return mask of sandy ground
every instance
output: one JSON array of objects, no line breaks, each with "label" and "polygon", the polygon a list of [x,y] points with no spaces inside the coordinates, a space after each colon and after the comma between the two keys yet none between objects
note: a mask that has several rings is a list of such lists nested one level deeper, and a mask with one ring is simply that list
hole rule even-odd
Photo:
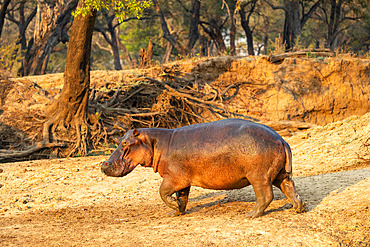
[{"label": "sandy ground", "polygon": [[[353,117],[344,121],[321,127],[287,138],[293,150],[295,182],[299,194],[306,203],[307,212],[298,214],[291,210],[288,202],[280,191],[274,190],[275,198],[262,217],[255,219],[248,219],[243,215],[254,207],[255,198],[252,187],[229,191],[216,191],[193,187],[190,192],[190,200],[185,215],[176,217],[167,216],[170,211],[159,198],[158,189],[162,179],[149,168],[138,167],[130,174],[123,178],[108,178],[100,172],[99,161],[106,159],[106,156],[45,160],[0,164],[0,246],[201,246],[370,246],[370,163],[360,163],[359,154],[364,158],[363,143],[368,134],[370,114],[363,117]],[[355,136],[349,129],[355,129]]]}]

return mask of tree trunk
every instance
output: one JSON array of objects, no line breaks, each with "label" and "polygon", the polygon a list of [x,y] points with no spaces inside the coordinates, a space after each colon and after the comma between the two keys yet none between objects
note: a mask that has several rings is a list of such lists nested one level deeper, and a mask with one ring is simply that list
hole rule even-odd
[{"label": "tree trunk", "polygon": [[[92,37],[96,15],[96,11],[92,11],[92,15],[87,14],[86,16],[79,15],[74,19],[71,30],[70,39],[67,51],[66,66],[64,74],[64,85],[61,94],[55,103],[51,105],[47,112],[49,119],[44,126],[44,141],[48,142],[52,141],[50,137],[50,126],[53,126],[53,129],[66,130],[69,132],[71,128],[75,128],[77,138],[75,150],[72,151],[71,154],[77,152],[83,155],[87,154],[87,149],[86,138],[88,138],[87,116],[88,116],[88,103],[90,80],[90,58]],[[84,7],[84,0],[79,0],[78,7]]]},{"label": "tree trunk", "polygon": [[[312,5],[306,13],[301,9],[299,0],[284,0],[285,7],[283,8],[285,12],[285,19],[283,37],[283,42],[287,51],[293,49],[297,38],[301,35],[303,27],[319,6],[322,0],[319,0]],[[335,1],[337,0],[332,0]]]},{"label": "tree trunk", "polygon": [[60,42],[64,42],[68,41],[68,37],[67,32],[68,24],[71,19],[71,14],[77,5],[77,1],[70,1],[67,5],[62,8],[61,12],[54,22],[48,24],[48,27],[45,27],[44,32],[40,33],[36,39],[34,43],[34,47],[30,48],[28,55],[25,59],[23,63],[22,71],[19,73],[24,76],[27,75],[37,75],[44,74],[46,71],[48,60],[53,48]]},{"label": "tree trunk", "polygon": [[[36,6],[31,13],[27,16],[25,14],[25,2],[21,2],[20,4],[19,2],[18,13],[18,20],[15,19],[14,15],[10,16],[9,20],[13,22],[17,25],[19,34],[18,33],[18,38],[17,45],[20,44],[20,48],[22,56],[24,58],[22,62],[21,67],[18,71],[18,75],[24,76],[23,70],[25,62],[26,61],[27,61],[30,55],[30,51],[33,46],[34,42],[34,38],[31,38],[27,45],[26,31],[30,23],[33,19],[36,14],[37,8]],[[18,50],[14,50],[14,54],[18,54]]]},{"label": "tree trunk", "polygon": [[161,9],[157,0],[153,0],[154,5],[156,9],[159,14],[163,33],[163,38],[164,38],[170,42],[173,47],[177,52],[183,56],[185,56],[187,55],[186,48],[184,47],[174,38],[169,29],[163,12]]},{"label": "tree trunk", "polygon": [[292,49],[294,45],[296,39],[300,34],[301,36],[300,14],[300,10],[299,1],[297,0],[285,0],[285,7],[286,9],[285,14],[285,18],[283,36],[283,44],[285,44],[285,48],[287,51]]},{"label": "tree trunk", "polygon": [[255,55],[254,51],[253,38],[253,34],[251,29],[249,25],[250,18],[252,13],[254,12],[257,1],[258,0],[253,0],[249,3],[251,3],[251,9],[247,12],[249,12],[247,17],[246,15],[245,8],[248,3],[242,4],[239,10],[239,12],[241,19],[241,24],[244,31],[246,35],[248,52],[249,55]]},{"label": "tree trunk", "polygon": [[247,47],[249,56],[250,55],[254,55],[253,40],[253,36],[252,31],[249,26],[249,22],[246,18],[245,12],[243,8],[242,7],[239,11],[239,12],[241,19],[241,24],[246,36],[247,42]]},{"label": "tree trunk", "polygon": [[122,70],[122,68],[120,60],[120,54],[118,44],[119,41],[117,36],[116,31],[114,28],[111,33],[112,41],[112,48],[114,60],[114,69],[117,70]]},{"label": "tree trunk", "polygon": [[[114,61],[114,69],[117,70],[122,70],[122,67],[120,59],[119,44],[119,35],[118,37],[116,28],[120,25],[113,24],[116,19],[114,14],[109,15],[111,14],[107,11],[105,10],[102,11],[103,18],[108,22],[106,24],[102,24],[96,23],[94,30],[100,32],[103,36],[105,40],[110,46],[111,47]],[[109,33],[109,36],[106,34]]]},{"label": "tree trunk", "polygon": [[168,41],[177,52],[183,56],[185,56],[189,54],[199,38],[199,32],[198,27],[200,20],[200,4],[201,4],[200,0],[192,0],[192,8],[190,12],[191,14],[189,33],[187,41],[183,43],[179,42],[170,31],[168,27],[166,19],[163,12],[160,7],[158,1],[153,0],[154,5],[160,17],[161,25],[163,33],[163,37]]},{"label": "tree trunk", "polygon": [[337,0],[331,0],[330,3],[330,17],[328,25],[328,31],[327,48],[330,48],[332,51],[336,49],[338,44],[337,40],[339,32],[338,33],[340,21],[342,9],[343,0],[339,0],[337,3]]},{"label": "tree trunk", "polygon": [[[222,54],[226,52],[226,47],[221,30],[220,29],[217,24],[217,21],[212,19],[211,19],[210,23],[200,22],[201,25],[203,29],[209,36],[214,42],[215,45],[217,50],[218,54]],[[208,28],[204,25],[208,25]]]},{"label": "tree trunk", "polygon": [[162,64],[164,64],[168,63],[169,59],[170,59],[171,53],[173,47],[170,42],[167,41],[166,50],[164,55],[162,59]]},{"label": "tree trunk", "polygon": [[0,36],[1,38],[2,31],[5,21],[6,12],[9,5],[11,1],[12,0],[6,0],[2,3],[0,11]]},{"label": "tree trunk", "polygon": [[187,52],[189,53],[192,49],[199,38],[199,32],[198,28],[200,17],[200,0],[194,0],[192,4],[191,19],[191,21],[189,35],[187,46]]},{"label": "tree trunk", "polygon": [[228,13],[230,20],[230,55],[235,56],[236,54],[236,45],[235,41],[236,33],[236,26],[235,13],[236,1],[227,1],[230,3],[226,3],[228,6]]},{"label": "tree trunk", "polygon": [[268,48],[268,42],[269,36],[268,32],[266,32],[263,38],[264,50],[264,55],[267,55],[268,53],[267,46]]}]

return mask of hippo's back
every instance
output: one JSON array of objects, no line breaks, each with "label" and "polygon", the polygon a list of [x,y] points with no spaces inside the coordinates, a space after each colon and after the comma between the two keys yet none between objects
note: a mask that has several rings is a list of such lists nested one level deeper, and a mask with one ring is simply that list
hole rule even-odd
[{"label": "hippo's back", "polygon": [[170,138],[168,146],[169,156],[175,159],[179,159],[183,163],[195,162],[212,163],[218,160],[225,163],[232,162],[237,162],[242,159],[256,157],[267,154],[273,156],[275,152],[280,152],[284,150],[282,143],[283,139],[272,129],[264,125],[255,123],[251,121],[238,119],[226,119],[208,123],[197,124],[174,129]]},{"label": "hippo's back", "polygon": [[217,145],[224,146],[230,145],[234,147],[240,145],[250,145],[254,143],[269,145],[268,142],[275,141],[281,142],[282,140],[281,136],[277,134],[274,130],[267,126],[246,120],[238,119],[226,119],[213,122],[197,124],[174,129],[170,141],[170,146],[179,148],[184,147],[190,148],[193,147],[197,149],[202,147],[206,148],[207,146],[217,147]]}]

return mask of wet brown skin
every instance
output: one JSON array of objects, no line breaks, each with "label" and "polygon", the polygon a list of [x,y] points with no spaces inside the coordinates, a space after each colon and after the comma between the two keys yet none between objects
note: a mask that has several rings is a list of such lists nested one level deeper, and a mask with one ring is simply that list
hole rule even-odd
[{"label": "wet brown skin", "polygon": [[[252,218],[261,216],[273,198],[272,185],[279,187],[293,205],[294,209],[298,212],[304,212],[302,201],[296,192],[293,180],[291,179],[292,161],[290,146],[272,129],[264,125],[241,119],[226,119],[214,122],[192,125],[174,129],[145,128],[128,131],[121,140],[120,144],[107,161],[103,162],[101,169],[108,176],[120,177],[128,174],[138,165],[151,167],[164,178],[159,191],[162,199],[169,207],[181,214],[185,211],[191,185],[209,189],[222,190],[239,189],[252,184],[256,196],[256,203],[253,210],[246,215]],[[176,192],[176,198],[171,196]]]}]

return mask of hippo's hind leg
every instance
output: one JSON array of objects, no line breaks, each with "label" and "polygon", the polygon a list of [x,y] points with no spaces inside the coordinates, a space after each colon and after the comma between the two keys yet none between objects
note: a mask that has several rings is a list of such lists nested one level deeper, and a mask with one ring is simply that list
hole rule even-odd
[{"label": "hippo's hind leg", "polygon": [[[190,187],[187,187],[178,191],[176,191],[170,179],[168,179],[164,178],[159,191],[161,197],[165,204],[171,208],[177,211],[177,214],[181,214],[185,211],[187,202],[188,202],[188,197],[190,189]],[[176,192],[177,199],[171,196]]]},{"label": "hippo's hind leg", "polygon": [[266,209],[273,199],[273,196],[272,185],[269,181],[265,181],[263,182],[259,182],[255,183],[251,182],[252,185],[256,196],[256,203],[252,211],[247,213],[246,216],[251,218],[255,218],[263,215],[264,210]]},{"label": "hippo's hind leg", "polygon": [[301,199],[297,193],[295,188],[294,181],[290,178],[289,178],[285,172],[284,173],[280,173],[276,179],[274,180],[273,185],[274,185],[280,189],[292,204],[294,209],[299,213],[304,212],[304,204],[303,204]]}]

